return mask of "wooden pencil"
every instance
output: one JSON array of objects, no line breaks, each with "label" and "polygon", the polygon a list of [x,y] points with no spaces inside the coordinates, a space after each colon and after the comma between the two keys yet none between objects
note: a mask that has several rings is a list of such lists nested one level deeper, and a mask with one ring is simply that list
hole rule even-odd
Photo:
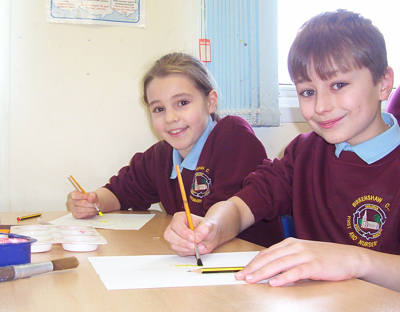
[{"label": "wooden pencil", "polygon": [[[185,191],[182,177],[179,169],[179,165],[176,165],[176,170],[179,184],[183,202],[188,222],[189,227],[191,230],[195,230],[191,215]],[[197,262],[198,267],[199,266],[203,266],[202,259],[201,261],[200,255],[197,244],[195,246],[195,250]]]},{"label": "wooden pencil", "polygon": [[41,215],[41,213],[34,213],[36,214],[27,215],[19,217],[17,217],[17,221],[19,221],[32,218],[36,217],[40,217]]},{"label": "wooden pencil", "polygon": [[205,274],[210,273],[231,273],[240,271],[245,267],[216,267],[212,268],[203,268],[192,270],[189,271],[189,272]]},{"label": "wooden pencil", "polygon": [[[71,178],[75,184],[81,191],[82,193],[87,194],[88,194],[80,185],[71,174],[70,176]],[[103,216],[103,214],[100,210],[96,203],[93,203],[95,208],[100,216]]]}]

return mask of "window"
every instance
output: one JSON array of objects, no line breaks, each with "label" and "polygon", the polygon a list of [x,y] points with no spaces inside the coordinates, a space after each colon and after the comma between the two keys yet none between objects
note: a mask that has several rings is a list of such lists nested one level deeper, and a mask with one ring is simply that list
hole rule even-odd
[{"label": "window", "polygon": [[202,38],[211,39],[211,62],[206,64],[213,75],[219,88],[219,94],[220,98],[218,111],[221,116],[230,115],[238,115],[244,118],[253,126],[278,126],[280,122],[280,116],[278,99],[277,46],[277,0],[244,0],[240,1],[222,0],[203,0],[203,33]]}]

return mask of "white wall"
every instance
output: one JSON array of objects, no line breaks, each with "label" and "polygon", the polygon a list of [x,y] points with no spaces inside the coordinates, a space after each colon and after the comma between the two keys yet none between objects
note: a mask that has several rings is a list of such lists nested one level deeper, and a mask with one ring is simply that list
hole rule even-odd
[{"label": "white wall", "polygon": [[[2,101],[1,129],[5,128],[1,138],[9,137],[9,141],[2,139],[1,147],[4,151],[0,166],[1,170],[0,211],[41,211],[66,210],[67,195],[74,189],[67,177],[72,174],[88,192],[102,185],[123,166],[127,164],[135,152],[144,150],[157,141],[148,123],[145,109],[139,103],[140,94],[139,85],[142,74],[154,60],[168,52],[177,51],[198,54],[200,0],[147,1],[146,29],[125,27],[95,26],[46,23],[45,8],[46,0],[19,0],[11,2],[11,44],[9,101]],[[282,127],[255,129],[256,133],[265,144],[270,157],[280,156],[284,148],[293,137],[304,130],[304,124],[286,124]]]},{"label": "white wall", "polygon": [[9,50],[10,42],[10,22],[11,0],[9,0],[0,2],[0,211],[7,211],[9,204],[9,165],[8,167],[9,159],[9,118],[10,80],[10,48]]}]

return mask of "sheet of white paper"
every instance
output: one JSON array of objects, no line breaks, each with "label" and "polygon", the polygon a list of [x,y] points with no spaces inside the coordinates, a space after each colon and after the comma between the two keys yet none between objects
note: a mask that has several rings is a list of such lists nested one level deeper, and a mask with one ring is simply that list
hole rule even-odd
[{"label": "sheet of white paper", "polygon": [[[189,272],[190,270],[197,269],[195,257],[180,257],[176,255],[152,255],[148,256],[125,256],[103,257],[88,257],[89,260],[105,286],[108,290],[125,289],[161,288],[168,287],[202,286],[219,285],[244,284],[245,282],[236,280],[233,273],[226,273],[204,274]],[[259,253],[258,252],[252,252],[213,253],[201,256],[205,268],[206,267],[244,266]]]},{"label": "sheet of white paper", "polygon": [[101,216],[96,215],[92,218],[88,219],[75,219],[71,213],[64,216],[49,222],[52,224],[57,225],[68,225],[91,226],[97,228],[105,229],[124,230],[139,230],[143,226],[155,216],[154,214],[112,214],[108,213]]}]

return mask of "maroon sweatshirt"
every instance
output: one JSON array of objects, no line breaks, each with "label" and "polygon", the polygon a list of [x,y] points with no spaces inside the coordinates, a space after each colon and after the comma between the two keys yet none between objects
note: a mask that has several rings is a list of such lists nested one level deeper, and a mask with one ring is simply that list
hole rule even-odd
[{"label": "maroon sweatshirt", "polygon": [[286,213],[293,213],[296,231],[299,238],[360,246],[387,253],[400,254],[400,146],[378,161],[369,165],[352,152],[343,151],[338,159],[335,155],[335,145],[329,144],[314,132],[302,134],[292,141],[285,151],[284,157],[280,160],[265,160],[259,168],[245,179],[244,188],[236,195],[246,202],[254,214],[257,221],[263,218],[272,219]]},{"label": "maroon sweatshirt", "polygon": [[[219,121],[209,135],[199,158],[196,170],[183,169],[182,175],[190,208],[192,214],[203,216],[214,203],[228,199],[241,189],[244,178],[258,167],[267,156],[263,145],[257,138],[249,124],[241,117],[227,116]],[[151,204],[160,202],[167,213],[172,214],[179,211],[184,211],[178,180],[170,178],[173,164],[172,159],[172,148],[166,141],[160,141],[143,153],[138,153],[133,156],[129,166],[123,167],[117,176],[113,176],[105,187],[115,194],[121,205],[121,209],[147,210]],[[241,233],[239,237],[266,247],[283,239],[283,234],[279,218],[269,221],[258,218],[258,223]]]}]

